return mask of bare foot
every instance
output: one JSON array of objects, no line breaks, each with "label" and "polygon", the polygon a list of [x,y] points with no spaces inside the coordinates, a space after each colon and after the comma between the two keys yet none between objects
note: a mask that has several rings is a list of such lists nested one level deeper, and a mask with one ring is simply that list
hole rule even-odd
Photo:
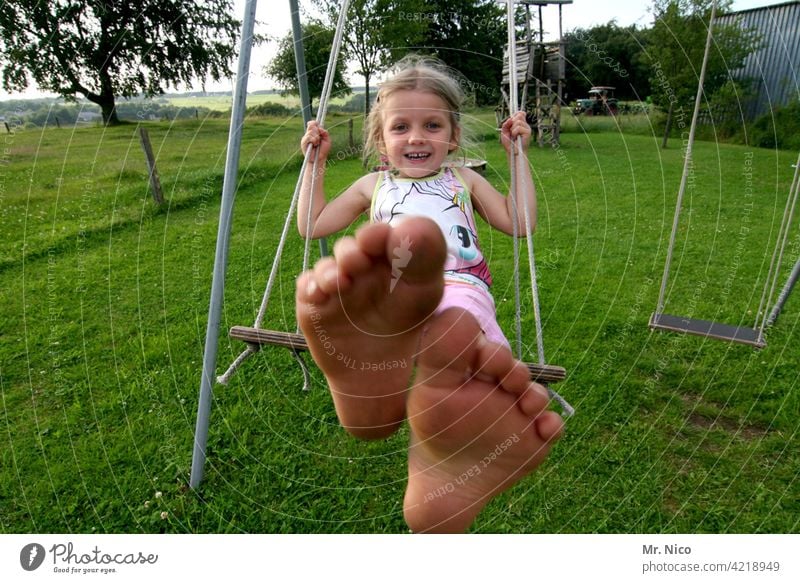
[{"label": "bare foot", "polygon": [[545,410],[549,400],[543,387],[529,381],[529,374],[524,365],[513,358],[509,350],[486,340],[473,317],[466,311],[454,307],[437,316],[423,338],[418,364],[418,373],[409,396],[407,408],[412,437],[409,453],[409,480],[404,503],[405,520],[414,532],[464,532],[488,501],[517,482],[540,465],[550,449],[550,443],[560,436],[563,425],[559,414]]},{"label": "bare foot", "polygon": [[367,439],[385,437],[396,430],[405,417],[405,403],[416,350],[422,329],[420,325],[437,307],[442,294],[445,242],[437,224],[427,218],[413,217],[400,222],[393,228],[385,224],[366,225],[352,237],[340,239],[334,247],[335,258],[324,258],[298,279],[296,298],[297,318],[315,361],[325,375],[330,387],[340,422],[353,435]]}]

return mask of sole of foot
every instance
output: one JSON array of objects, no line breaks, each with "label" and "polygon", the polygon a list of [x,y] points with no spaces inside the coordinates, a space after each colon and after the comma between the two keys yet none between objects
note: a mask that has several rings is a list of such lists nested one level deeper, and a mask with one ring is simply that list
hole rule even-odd
[{"label": "sole of foot", "polygon": [[545,410],[550,400],[543,386],[530,382],[526,366],[513,358],[508,348],[494,344],[485,339],[476,321],[468,312],[454,308],[437,315],[422,339],[416,379],[409,395],[407,410],[411,433],[409,456],[409,480],[404,503],[404,515],[413,532],[449,533],[465,531],[489,501],[535,470],[548,454],[552,443],[560,437],[563,429],[562,419],[556,412]]},{"label": "sole of foot", "polygon": [[394,432],[405,418],[405,405],[409,383],[423,324],[437,306],[442,295],[445,243],[438,226],[429,219],[413,216],[392,227],[385,224],[371,224],[360,229],[355,236],[342,238],[335,244],[333,257],[323,258],[309,271],[301,275],[297,282],[296,305],[298,322],[316,363],[326,376],[340,422],[351,434],[364,439],[382,438]]}]

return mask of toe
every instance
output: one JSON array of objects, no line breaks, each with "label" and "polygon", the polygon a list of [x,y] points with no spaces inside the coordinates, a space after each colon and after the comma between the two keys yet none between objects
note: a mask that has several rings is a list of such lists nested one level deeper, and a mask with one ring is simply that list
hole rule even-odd
[{"label": "toe", "polygon": [[476,345],[482,333],[477,323],[471,314],[459,308],[450,308],[432,318],[422,340],[418,359],[419,369],[418,380],[438,386],[458,386],[466,380],[474,369],[476,361]]},{"label": "toe", "polygon": [[393,266],[402,262],[402,272],[407,281],[416,282],[431,280],[440,277],[446,257],[446,245],[440,228],[433,220],[422,217],[410,217],[401,221],[392,229],[386,241],[385,252]]},{"label": "toe", "polygon": [[337,241],[334,246],[334,253],[340,274],[344,274],[349,277],[353,277],[364,273],[369,270],[372,263],[370,258],[361,248],[356,240],[351,237],[345,237]]},{"label": "toe", "polygon": [[546,411],[535,420],[534,425],[539,436],[543,441],[550,442],[558,440],[562,435],[564,427],[564,422],[560,415],[552,411]]},{"label": "toe", "polygon": [[332,295],[347,289],[350,281],[346,275],[342,274],[340,275],[340,271],[336,261],[331,257],[326,257],[317,262],[313,269],[313,274],[315,282],[322,292],[328,295]]},{"label": "toe", "polygon": [[306,271],[299,276],[296,283],[296,298],[298,302],[305,304],[320,304],[326,301],[329,297],[318,285],[313,271]]},{"label": "toe", "polygon": [[475,365],[476,377],[491,382],[497,382],[504,390],[516,394],[522,394],[529,385],[529,373],[527,367],[522,363],[514,359],[508,347],[494,343],[483,338],[477,356]]},{"label": "toe", "polygon": [[524,392],[520,395],[519,404],[520,410],[527,416],[532,418],[538,416],[545,410],[549,403],[549,397],[544,387],[536,383],[529,383]]},{"label": "toe", "polygon": [[362,227],[355,233],[355,240],[362,251],[366,254],[374,258],[378,258],[385,257],[386,247],[386,243],[391,232],[392,228],[386,223],[373,223]]}]

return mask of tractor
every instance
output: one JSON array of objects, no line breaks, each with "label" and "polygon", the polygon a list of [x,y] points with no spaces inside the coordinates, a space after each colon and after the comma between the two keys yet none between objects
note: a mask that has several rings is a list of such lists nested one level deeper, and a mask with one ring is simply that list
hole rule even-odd
[{"label": "tractor", "polygon": [[578,115],[583,114],[588,116],[601,115],[616,115],[618,112],[618,101],[613,95],[615,88],[607,86],[596,86],[591,88],[588,92],[589,97],[576,100],[576,104],[573,108],[573,114]]}]

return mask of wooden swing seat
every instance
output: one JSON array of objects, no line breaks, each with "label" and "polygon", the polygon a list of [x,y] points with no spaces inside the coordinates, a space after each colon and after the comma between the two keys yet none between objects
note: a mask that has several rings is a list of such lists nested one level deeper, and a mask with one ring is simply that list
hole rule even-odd
[{"label": "wooden swing seat", "polygon": [[[284,332],[240,326],[235,326],[230,329],[229,337],[243,341],[249,344],[258,346],[267,345],[284,347],[296,351],[307,351],[308,347],[306,340],[302,334]],[[566,371],[563,367],[533,363],[525,363],[529,370],[532,381],[543,383],[554,383],[566,379]]]},{"label": "wooden swing seat", "polygon": [[757,329],[746,327],[740,327],[704,320],[657,313],[652,314],[649,324],[651,329],[672,331],[744,344],[761,349],[767,345]]}]

